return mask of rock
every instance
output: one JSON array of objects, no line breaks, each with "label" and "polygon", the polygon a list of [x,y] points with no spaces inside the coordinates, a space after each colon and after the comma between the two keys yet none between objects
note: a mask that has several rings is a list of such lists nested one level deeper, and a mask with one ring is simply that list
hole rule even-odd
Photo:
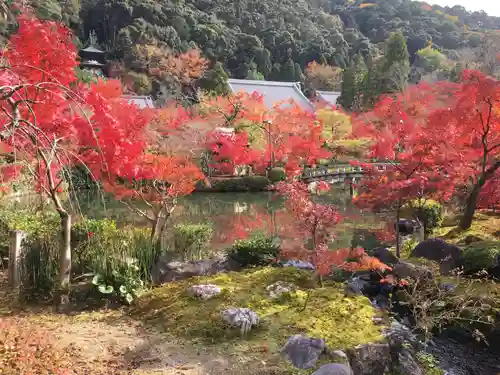
[{"label": "rock", "polygon": [[393,321],[390,326],[382,330],[387,342],[383,343],[360,345],[348,351],[351,366],[354,374],[359,375],[383,375],[387,373],[396,373],[400,375],[425,375],[425,372],[420,364],[415,359],[416,348],[418,347],[419,343],[415,335],[412,334],[409,329],[397,321]]},{"label": "rock", "polygon": [[270,285],[266,288],[269,293],[271,298],[278,298],[282,296],[284,294],[290,293],[296,290],[298,288],[293,284],[281,281],[279,281],[275,283]]},{"label": "rock", "polygon": [[[399,219],[399,231],[400,235],[404,236],[406,235],[410,235],[414,233],[416,228],[417,228],[418,224],[417,222],[412,220],[412,221],[407,220],[407,219],[403,218]],[[396,223],[394,223],[394,229],[396,230],[397,228]]]},{"label": "rock", "polygon": [[482,238],[474,235],[468,235],[464,238],[463,243],[466,243],[464,244],[469,245],[475,243],[485,241]]},{"label": "rock", "polygon": [[310,270],[315,270],[315,267],[311,263],[298,260],[287,260],[283,265],[283,267],[294,267],[299,269]]},{"label": "rock", "polygon": [[370,282],[365,280],[358,276],[354,276],[349,280],[345,282],[345,288],[344,286],[345,294],[345,295],[351,297],[349,296],[363,295],[367,290],[367,289],[371,287],[371,283]]},{"label": "rock", "polygon": [[447,274],[453,270],[462,266],[463,264],[463,253],[461,249],[440,239],[435,238],[423,241],[416,246],[411,253],[411,257],[422,258],[435,261],[441,264],[441,274]]},{"label": "rock", "polygon": [[441,283],[439,286],[439,288],[443,291],[448,292],[452,292],[456,290],[457,286],[456,284],[450,283]]},{"label": "rock", "polygon": [[159,285],[178,280],[182,280],[197,276],[203,276],[212,275],[223,272],[238,271],[241,267],[229,258],[217,257],[203,260],[186,262],[169,261],[162,257],[157,262],[153,267],[152,272],[153,285]]},{"label": "rock", "polygon": [[397,369],[397,373],[403,375],[425,375],[425,372],[420,364],[416,360],[414,354],[419,348],[419,342],[416,336],[404,325],[395,320],[394,319],[389,327],[384,330],[383,333],[389,343],[393,357],[397,359],[396,363],[392,363],[393,367]]},{"label": "rock", "polygon": [[302,369],[309,369],[315,367],[316,363],[323,352],[325,351],[326,347],[324,340],[315,338],[310,338],[300,335],[295,335],[290,337],[284,346],[281,352],[283,356],[287,359],[296,367]]},{"label": "rock", "polygon": [[393,275],[401,279],[406,279],[410,278],[414,280],[422,280],[420,281],[430,280],[433,278],[433,274],[431,270],[427,267],[423,265],[418,265],[405,261],[401,261],[393,267]]},{"label": "rock", "polygon": [[383,375],[389,372],[392,364],[391,351],[390,347],[388,343],[377,343],[375,344],[370,344],[360,345],[347,351],[347,353],[350,359],[350,362],[353,373],[357,375]]},{"label": "rock", "polygon": [[249,332],[252,328],[258,325],[260,321],[259,315],[250,309],[246,308],[230,308],[222,311],[222,318],[225,323],[232,327],[240,328],[242,334]]},{"label": "rock", "polygon": [[388,249],[384,247],[378,247],[371,251],[370,254],[374,257],[378,259],[383,263],[387,265],[392,266],[398,263],[399,259]]},{"label": "rock", "polygon": [[207,300],[212,298],[221,293],[221,292],[220,288],[215,285],[211,284],[207,284],[205,285],[201,284],[199,285],[195,285],[191,286],[188,290],[188,292],[191,296],[199,298],[203,300]]},{"label": "rock", "polygon": [[348,365],[342,364],[335,363],[331,364],[328,364],[321,367],[316,371],[311,374],[313,375],[353,375],[352,369]]}]

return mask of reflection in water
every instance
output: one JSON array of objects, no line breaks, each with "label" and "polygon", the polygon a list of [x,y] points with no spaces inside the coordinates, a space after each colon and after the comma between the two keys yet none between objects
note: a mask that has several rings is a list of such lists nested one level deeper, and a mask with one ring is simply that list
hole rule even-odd
[{"label": "reflection in water", "polygon": [[[212,226],[214,234],[209,247],[213,252],[227,247],[236,240],[245,238],[257,231],[283,236],[293,241],[297,234],[292,216],[286,211],[283,199],[270,192],[261,193],[196,193],[182,199],[172,215],[170,229],[175,224],[208,224]],[[382,223],[380,218],[370,213],[361,212],[352,206],[348,189],[342,185],[334,187],[329,195],[321,197],[322,202],[335,204],[345,219],[335,228],[335,237],[331,245],[332,248],[344,248],[354,246],[376,247],[378,243],[370,233],[375,229],[379,229]],[[111,196],[92,191],[80,191],[76,197],[66,199],[66,205],[76,212],[93,219],[108,218],[115,220],[119,226],[148,226],[147,221]],[[16,207],[40,207],[40,196],[24,196],[20,198],[9,201],[9,205]],[[172,251],[171,233],[168,229],[163,241],[165,250]],[[198,258],[207,254],[179,254],[181,258]]]}]

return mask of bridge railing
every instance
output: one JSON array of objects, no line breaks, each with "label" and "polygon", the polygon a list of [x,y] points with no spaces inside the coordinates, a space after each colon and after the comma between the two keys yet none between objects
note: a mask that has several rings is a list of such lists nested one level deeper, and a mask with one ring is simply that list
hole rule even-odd
[{"label": "bridge railing", "polygon": [[[348,165],[344,166],[337,166],[327,167],[313,168],[307,169],[302,173],[302,178],[306,179],[311,178],[317,178],[325,176],[339,175],[348,174],[360,174],[364,173],[364,169],[360,166],[355,166]],[[373,165],[380,171],[386,170],[388,165],[391,165],[386,163],[382,164],[374,163]]]}]

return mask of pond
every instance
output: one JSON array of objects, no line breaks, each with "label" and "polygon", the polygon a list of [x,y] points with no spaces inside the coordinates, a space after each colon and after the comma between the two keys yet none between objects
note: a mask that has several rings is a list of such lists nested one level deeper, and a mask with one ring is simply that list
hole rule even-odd
[{"label": "pond", "polygon": [[[294,220],[286,208],[284,200],[271,192],[259,193],[196,193],[181,199],[171,218],[166,235],[162,242],[165,250],[172,250],[171,229],[175,224],[209,224],[213,230],[212,240],[208,247],[211,251],[216,252],[229,246],[236,240],[245,238],[258,231],[274,234],[287,234],[292,241],[295,233],[291,230]],[[352,205],[349,189],[337,184],[322,200],[336,206],[342,216],[342,220],[336,227],[331,245],[331,249],[360,246],[370,249],[380,244],[373,233],[385,229],[385,222],[382,218],[369,212],[362,212]],[[107,218],[115,220],[120,227],[129,226],[148,226],[145,219],[111,196],[94,191],[81,191],[73,199],[66,198],[66,205],[74,211],[90,218],[98,219]],[[11,199],[9,205],[15,207],[38,206],[41,198],[34,196],[23,196]],[[176,254],[179,260],[192,260],[208,254],[185,254]]]}]

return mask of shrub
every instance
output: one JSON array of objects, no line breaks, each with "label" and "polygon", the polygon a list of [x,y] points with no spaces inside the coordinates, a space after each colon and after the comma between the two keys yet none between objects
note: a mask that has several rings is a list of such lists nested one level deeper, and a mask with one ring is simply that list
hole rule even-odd
[{"label": "shrub", "polygon": [[109,219],[102,219],[98,220],[85,218],[73,225],[71,231],[71,242],[73,253],[73,271],[75,274],[88,272],[89,270],[93,270],[102,257],[108,257],[111,249],[120,235],[115,222]]},{"label": "shrub", "polygon": [[416,201],[412,203],[413,212],[418,218],[421,222],[424,227],[426,236],[430,235],[437,228],[442,224],[443,220],[442,210],[442,206],[437,202],[433,200],[428,200],[424,201]]},{"label": "shrub", "polygon": [[17,210],[7,209],[1,211],[0,218],[1,224],[0,229],[1,242],[0,247],[4,256],[8,256],[9,238],[10,230],[22,230],[25,234],[25,238],[23,241],[22,276],[22,284],[23,292],[29,297],[50,294],[58,275],[59,260],[60,226],[60,218],[55,212],[49,211],[45,211],[33,212],[29,210]]},{"label": "shrub", "polygon": [[115,263],[115,267],[110,273],[104,274],[99,273],[95,275],[92,281],[93,285],[95,285],[100,293],[105,295],[114,294],[121,300],[129,304],[130,304],[141,294],[144,289],[144,283],[140,277],[140,269],[137,265],[137,260],[130,258],[128,259],[122,259],[120,264]]},{"label": "shrub", "polygon": [[213,229],[210,225],[204,224],[178,224],[173,227],[173,233],[174,251],[177,253],[183,254],[184,258],[195,258],[200,259],[207,249],[213,234]]},{"label": "shrub", "polygon": [[259,176],[255,175],[257,176],[247,176],[243,177],[244,184],[246,187],[247,191],[262,191],[266,190],[269,186],[270,185],[270,181],[267,177],[263,176]]},{"label": "shrub", "polygon": [[237,241],[226,251],[229,257],[243,267],[248,267],[263,266],[271,264],[278,256],[280,251],[280,244],[278,238],[267,236],[261,233],[255,233],[250,239]]},{"label": "shrub", "polygon": [[413,250],[419,243],[420,242],[413,238],[411,238],[403,242],[401,249],[401,254],[403,254],[406,258],[409,257]]},{"label": "shrub", "polygon": [[268,179],[273,183],[284,181],[286,178],[286,173],[284,169],[285,168],[276,167],[269,170],[268,175]]},{"label": "shrub", "polygon": [[69,370],[72,366],[71,359],[71,354],[67,351],[61,351],[56,349],[54,343],[54,339],[49,332],[42,330],[37,326],[20,319],[9,318],[5,319],[0,319],[0,374],[5,375],[36,374],[65,375],[74,374]]},{"label": "shrub", "polygon": [[263,176],[247,176],[243,177],[234,177],[222,179],[216,179],[212,181],[210,187],[204,187],[200,182],[197,186],[198,191],[232,192],[263,191],[267,190],[271,182],[267,177]]},{"label": "shrub", "polygon": [[499,265],[500,263],[500,244],[493,242],[492,243],[486,242],[480,242],[472,244],[465,249],[463,254],[464,260],[464,266],[467,271],[477,271],[485,269],[489,269]]},{"label": "shrub", "polygon": [[[137,275],[132,277],[143,281],[144,285],[151,281],[151,271],[160,254],[160,245],[151,241],[148,231],[143,229],[126,229],[111,232],[109,237],[105,237],[102,242],[97,235],[91,237],[86,245],[88,248],[83,259],[86,266],[86,272],[100,275],[106,280],[116,280],[123,276],[129,278],[130,276],[129,268],[134,268]],[[118,281],[112,284],[117,285]]]},{"label": "shrub", "polygon": [[23,241],[23,252],[21,274],[23,293],[27,299],[38,298],[50,299],[58,278],[59,272],[59,262],[60,236],[57,234],[53,235],[46,235],[39,237],[32,235],[26,237]]}]

